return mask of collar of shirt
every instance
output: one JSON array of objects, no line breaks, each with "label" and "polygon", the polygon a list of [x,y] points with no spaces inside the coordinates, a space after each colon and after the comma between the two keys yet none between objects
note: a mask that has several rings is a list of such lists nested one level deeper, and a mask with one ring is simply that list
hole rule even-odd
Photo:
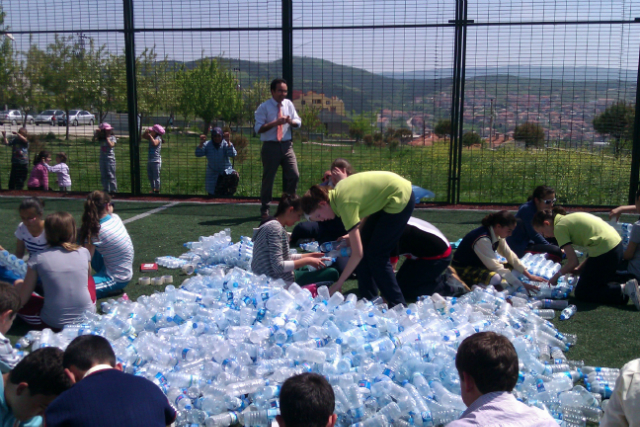
[{"label": "collar of shirt", "polygon": [[87,371],[86,372],[84,376],[85,377],[86,377],[96,372],[109,369],[114,369],[111,365],[105,364],[101,364],[94,366]]},{"label": "collar of shirt", "polygon": [[493,392],[485,394],[476,399],[463,413],[460,418],[464,418],[489,402],[495,400],[507,400],[512,397],[511,393],[504,391],[500,391],[498,392]]},{"label": "collar of shirt", "polygon": [[489,228],[491,241],[492,242],[492,246],[494,250],[495,251],[499,245],[501,240],[503,240],[503,239],[495,235],[495,233],[493,227],[490,226]]}]

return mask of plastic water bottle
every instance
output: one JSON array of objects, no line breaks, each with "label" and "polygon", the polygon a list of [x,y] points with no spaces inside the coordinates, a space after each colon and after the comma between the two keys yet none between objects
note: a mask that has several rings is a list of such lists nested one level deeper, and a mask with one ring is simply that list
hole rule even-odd
[{"label": "plastic water bottle", "polygon": [[560,320],[567,320],[571,318],[576,312],[577,314],[577,308],[574,304],[567,306],[562,312],[560,316]]}]

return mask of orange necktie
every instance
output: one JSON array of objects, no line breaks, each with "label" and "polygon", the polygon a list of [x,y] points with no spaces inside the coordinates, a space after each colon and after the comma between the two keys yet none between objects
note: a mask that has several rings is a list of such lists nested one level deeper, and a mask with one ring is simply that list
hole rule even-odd
[{"label": "orange necktie", "polygon": [[[277,128],[277,141],[282,141],[283,137],[283,125],[278,125]],[[282,113],[282,104],[278,104],[278,119],[279,119],[285,116]]]}]

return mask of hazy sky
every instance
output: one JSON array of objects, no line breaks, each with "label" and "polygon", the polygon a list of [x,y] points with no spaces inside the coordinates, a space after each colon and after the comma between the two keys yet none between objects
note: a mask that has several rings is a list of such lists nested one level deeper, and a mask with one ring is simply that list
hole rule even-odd
[{"label": "hazy sky", "polygon": [[[338,26],[447,24],[454,16],[454,0],[412,0],[402,1],[380,0],[294,0],[294,55],[316,57],[376,72],[450,68],[453,64],[453,27],[320,30],[312,28]],[[134,16],[136,28],[147,30],[136,34],[136,51],[155,46],[159,55],[178,60],[191,60],[206,56],[221,56],[259,61],[272,61],[281,58],[280,0],[134,0]],[[609,68],[637,69],[640,43],[640,23],[607,25],[558,25],[476,26],[468,28],[467,67],[491,67],[511,65],[553,66],[557,67],[594,66]],[[105,44],[112,51],[122,51],[124,37],[118,30],[124,26],[122,0],[0,0],[7,15],[5,22],[13,32],[48,31],[44,34],[15,34],[15,48],[26,51],[31,40],[44,48],[56,31],[83,31],[100,45]],[[632,20],[640,15],[640,0],[538,0],[516,1],[494,0],[470,0],[468,15],[477,23],[494,23],[552,21]],[[206,31],[201,29],[221,29],[233,27],[262,30],[234,32]],[[151,31],[166,28],[175,31]]]}]

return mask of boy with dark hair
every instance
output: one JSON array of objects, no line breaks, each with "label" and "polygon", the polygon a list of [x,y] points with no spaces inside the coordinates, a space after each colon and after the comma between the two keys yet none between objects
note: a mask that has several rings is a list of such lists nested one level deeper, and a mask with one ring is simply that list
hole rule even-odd
[{"label": "boy with dark hair", "polygon": [[45,417],[47,427],[66,426],[64,427],[85,426],[99,427],[106,426],[150,427],[171,425],[175,419],[176,413],[161,390],[151,382],[144,378],[124,373],[120,364],[116,364],[116,357],[108,341],[103,337],[91,335],[84,335],[74,339],[65,350],[63,361],[65,371],[75,385],[52,403],[47,410]]},{"label": "boy with dark hair", "polygon": [[462,400],[468,407],[459,419],[450,423],[447,427],[460,427],[484,425],[507,425],[549,427],[557,427],[557,423],[548,413],[537,408],[530,407],[518,401],[511,393],[517,382],[519,369],[518,357],[514,347],[506,337],[493,332],[480,332],[466,338],[459,346],[455,361],[459,374]]},{"label": "boy with dark hair", "polygon": [[324,377],[314,373],[304,373],[288,378],[283,385],[280,392],[280,413],[276,418],[280,427],[334,427],[338,416],[334,414],[335,404],[335,396],[331,386]]},{"label": "boy with dark hair", "polygon": [[12,346],[10,340],[4,336],[11,327],[15,319],[17,313],[21,306],[20,298],[16,289],[8,283],[0,281],[0,372],[6,373],[13,369],[18,362],[20,358],[17,351]]},{"label": "boy with dark hair", "polygon": [[3,375],[2,388],[0,392],[0,426],[36,427],[42,425],[42,415],[49,404],[60,394],[69,388],[71,384],[62,366],[62,350],[52,347],[37,350],[28,355],[18,363],[12,371]]}]

